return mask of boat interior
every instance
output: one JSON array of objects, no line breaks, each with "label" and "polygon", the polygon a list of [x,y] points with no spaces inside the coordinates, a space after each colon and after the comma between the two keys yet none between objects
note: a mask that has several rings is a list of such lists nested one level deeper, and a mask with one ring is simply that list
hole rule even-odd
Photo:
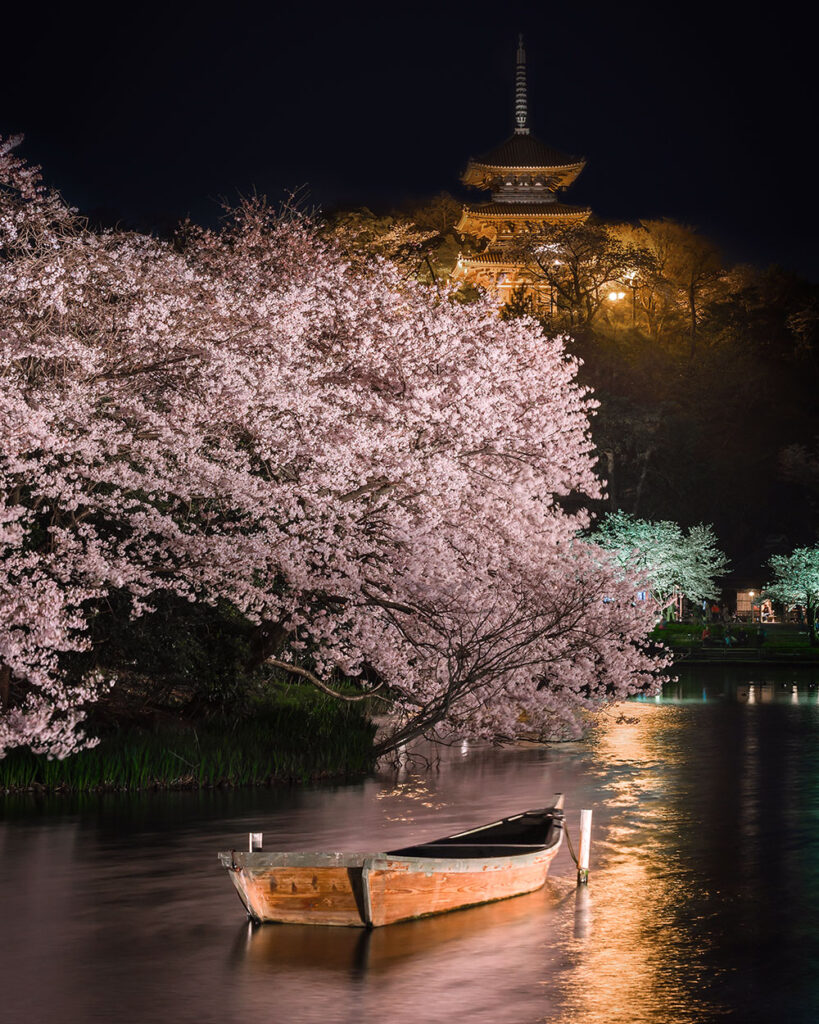
[{"label": "boat interior", "polygon": [[411,857],[481,858],[489,856],[513,856],[544,849],[556,843],[559,838],[559,826],[562,821],[562,812],[554,808],[527,811],[480,827],[439,839],[389,851],[389,855]]}]

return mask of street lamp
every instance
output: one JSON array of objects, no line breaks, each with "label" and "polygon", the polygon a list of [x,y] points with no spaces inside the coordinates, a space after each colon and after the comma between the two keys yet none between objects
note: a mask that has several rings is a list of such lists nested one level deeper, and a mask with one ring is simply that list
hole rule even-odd
[{"label": "street lamp", "polygon": [[[619,291],[609,291],[607,298],[612,303],[616,303],[622,300],[625,296],[625,292]],[[617,321],[616,317],[614,319],[609,321],[613,326],[613,336],[616,340],[617,325]]]},{"label": "street lamp", "polygon": [[630,270],[623,275],[632,291],[632,321],[633,327],[636,323],[636,296],[637,286],[636,282],[637,276],[637,270]]},{"label": "street lamp", "polygon": [[[554,282],[550,277],[549,281],[550,293],[549,299],[550,303],[550,324],[553,323],[555,306],[554,295]],[[552,260],[552,267],[554,273],[556,268],[562,265],[562,261],[556,258]]]}]

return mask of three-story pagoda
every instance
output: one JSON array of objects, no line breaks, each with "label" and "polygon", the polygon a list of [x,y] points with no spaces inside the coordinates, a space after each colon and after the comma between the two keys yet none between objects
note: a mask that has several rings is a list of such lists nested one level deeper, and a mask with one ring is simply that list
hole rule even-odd
[{"label": "three-story pagoda", "polygon": [[570,156],[542,143],[529,131],[528,119],[525,50],[520,36],[516,59],[515,128],[512,136],[484,155],[470,160],[461,179],[467,186],[491,191],[491,201],[465,204],[456,229],[462,237],[469,237],[477,244],[486,239],[483,251],[459,257],[455,277],[493,292],[505,303],[514,293],[528,295],[538,310],[549,305],[549,288],[520,253],[537,244],[540,237],[547,244],[550,229],[557,225],[583,222],[589,217],[591,209],[571,206],[560,201],[557,194],[572,184],[585,165],[584,158]]}]

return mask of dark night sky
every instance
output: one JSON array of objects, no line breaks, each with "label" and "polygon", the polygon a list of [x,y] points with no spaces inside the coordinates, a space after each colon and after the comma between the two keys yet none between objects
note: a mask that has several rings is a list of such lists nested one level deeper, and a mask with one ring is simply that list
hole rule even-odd
[{"label": "dark night sky", "polygon": [[790,3],[765,7],[693,3],[683,6],[592,4],[338,4],[325,10],[310,3],[206,5],[136,3],[128,8],[65,5],[57,16],[32,3],[4,44],[0,133],[25,132],[25,156],[44,166],[46,178],[85,213],[110,222],[164,228],[186,214],[211,222],[218,214],[216,200],[256,189],[274,196],[307,182],[318,205],[396,203],[444,189],[464,195],[457,179],[468,157],[504,139],[512,130],[513,66],[517,31],[525,32],[529,63],[530,109],[534,131],[547,143],[587,157],[589,166],[566,197],[608,218],[672,217],[700,227],[722,245],[729,259],[780,264],[819,280],[819,234],[813,149],[816,116],[815,51],[812,31]]}]

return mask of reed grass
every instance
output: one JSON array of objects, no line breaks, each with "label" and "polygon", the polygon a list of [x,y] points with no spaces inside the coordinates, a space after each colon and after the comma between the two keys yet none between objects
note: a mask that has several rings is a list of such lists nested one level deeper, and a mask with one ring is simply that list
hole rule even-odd
[{"label": "reed grass", "polygon": [[257,785],[360,774],[372,767],[374,727],[361,709],[322,697],[305,700],[297,695],[266,702],[239,719],[213,718],[198,722],[172,722],[150,729],[131,727],[103,737],[99,745],[60,761],[34,754],[26,749],[11,750],[0,762],[0,792],[35,790],[74,792],[115,791]]}]

